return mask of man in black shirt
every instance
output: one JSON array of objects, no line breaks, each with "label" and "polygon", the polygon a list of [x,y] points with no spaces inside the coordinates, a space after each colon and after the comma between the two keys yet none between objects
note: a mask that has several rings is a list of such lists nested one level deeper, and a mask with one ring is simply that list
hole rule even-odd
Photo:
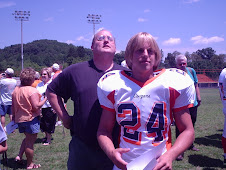
[{"label": "man in black shirt", "polygon": [[[113,62],[113,58],[116,51],[115,40],[110,32],[106,30],[101,30],[94,36],[91,48],[93,53],[93,58],[92,60],[72,65],[68,67],[60,74],[56,77],[48,87],[46,94],[51,105],[63,122],[65,127],[71,130],[72,138],[69,147],[69,157],[67,166],[69,170],[87,170],[92,169],[105,170],[112,169],[113,164],[104,153],[99,146],[96,135],[102,111],[97,96],[97,82],[102,75],[108,71],[126,69]],[[61,98],[63,98],[65,102],[70,98],[74,103],[74,115],[70,117],[65,108]],[[117,135],[115,135],[114,141],[117,141]]]}]

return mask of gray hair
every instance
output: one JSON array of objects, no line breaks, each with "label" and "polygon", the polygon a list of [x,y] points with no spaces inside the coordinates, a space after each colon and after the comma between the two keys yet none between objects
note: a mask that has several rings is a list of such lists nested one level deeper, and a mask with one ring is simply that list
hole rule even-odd
[{"label": "gray hair", "polygon": [[178,54],[175,58],[175,62],[177,63],[177,61],[181,59],[182,60],[186,60],[187,63],[187,57],[185,55],[181,54],[179,56]]},{"label": "gray hair", "polygon": [[35,75],[35,79],[39,79],[40,77],[40,76],[39,72],[36,71]]}]

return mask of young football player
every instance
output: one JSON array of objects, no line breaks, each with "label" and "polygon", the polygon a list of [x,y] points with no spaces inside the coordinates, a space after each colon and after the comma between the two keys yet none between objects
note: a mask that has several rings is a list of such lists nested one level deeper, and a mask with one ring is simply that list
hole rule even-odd
[{"label": "young football player", "polygon": [[[168,69],[156,70],[161,60],[161,53],[157,44],[153,37],[148,33],[142,31],[131,38],[128,43],[126,48],[125,55],[126,62],[131,71],[111,71],[102,76],[98,83],[98,98],[103,110],[97,134],[98,141],[101,147],[115,165],[114,169],[126,169],[127,164],[148,151],[152,150],[163,142],[166,142],[165,146],[161,153],[161,156],[157,158],[157,163],[154,169],[172,169],[172,161],[176,159],[178,155],[185,151],[192,143],[194,139],[194,130],[188,108],[193,107],[195,90],[193,81],[190,79],[188,74],[178,69]],[[112,142],[112,130],[116,120],[121,127],[120,136],[119,148],[115,148]],[[177,126],[181,133],[171,148],[170,137],[170,125],[174,117]]]}]

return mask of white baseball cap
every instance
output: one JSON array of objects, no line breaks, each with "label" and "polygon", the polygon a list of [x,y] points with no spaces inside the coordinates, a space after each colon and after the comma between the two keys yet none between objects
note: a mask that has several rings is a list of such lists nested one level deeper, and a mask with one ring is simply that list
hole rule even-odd
[{"label": "white baseball cap", "polygon": [[5,72],[6,74],[11,75],[9,74],[13,75],[14,74],[14,70],[11,68],[7,68]]},{"label": "white baseball cap", "polygon": [[56,63],[55,62],[52,66],[53,69],[58,70],[59,70],[59,65]]}]

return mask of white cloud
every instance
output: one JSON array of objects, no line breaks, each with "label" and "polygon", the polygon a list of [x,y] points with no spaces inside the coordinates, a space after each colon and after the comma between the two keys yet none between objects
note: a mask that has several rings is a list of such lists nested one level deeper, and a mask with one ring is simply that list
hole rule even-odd
[{"label": "white cloud", "polygon": [[0,2],[0,8],[4,8],[14,6],[17,4],[14,2],[7,1],[9,2]]},{"label": "white cloud", "polygon": [[144,13],[149,13],[150,11],[150,9],[146,9],[145,8]]},{"label": "white cloud", "polygon": [[76,41],[85,41],[90,42],[90,39],[84,37],[84,36],[80,36],[76,38]]},{"label": "white cloud", "polygon": [[170,38],[170,39],[163,42],[163,45],[173,45],[180,44],[181,43],[181,39],[179,38]]},{"label": "white cloud", "polygon": [[195,3],[199,1],[202,1],[200,0],[184,0],[184,3]]},{"label": "white cloud", "polygon": [[72,40],[67,40],[66,43],[69,44],[74,44],[76,42]]},{"label": "white cloud", "polygon": [[193,41],[193,44],[207,44],[220,42],[224,41],[224,38],[216,36],[210,37],[211,38],[204,37],[200,35],[198,36],[193,37],[189,40]]},{"label": "white cloud", "polygon": [[78,41],[80,41],[85,39],[84,36],[81,36],[75,39]]},{"label": "white cloud", "polygon": [[143,18],[138,18],[138,22],[144,22],[149,21],[147,19]]},{"label": "white cloud", "polygon": [[54,17],[49,17],[43,20],[46,22],[50,22],[54,20]]}]

